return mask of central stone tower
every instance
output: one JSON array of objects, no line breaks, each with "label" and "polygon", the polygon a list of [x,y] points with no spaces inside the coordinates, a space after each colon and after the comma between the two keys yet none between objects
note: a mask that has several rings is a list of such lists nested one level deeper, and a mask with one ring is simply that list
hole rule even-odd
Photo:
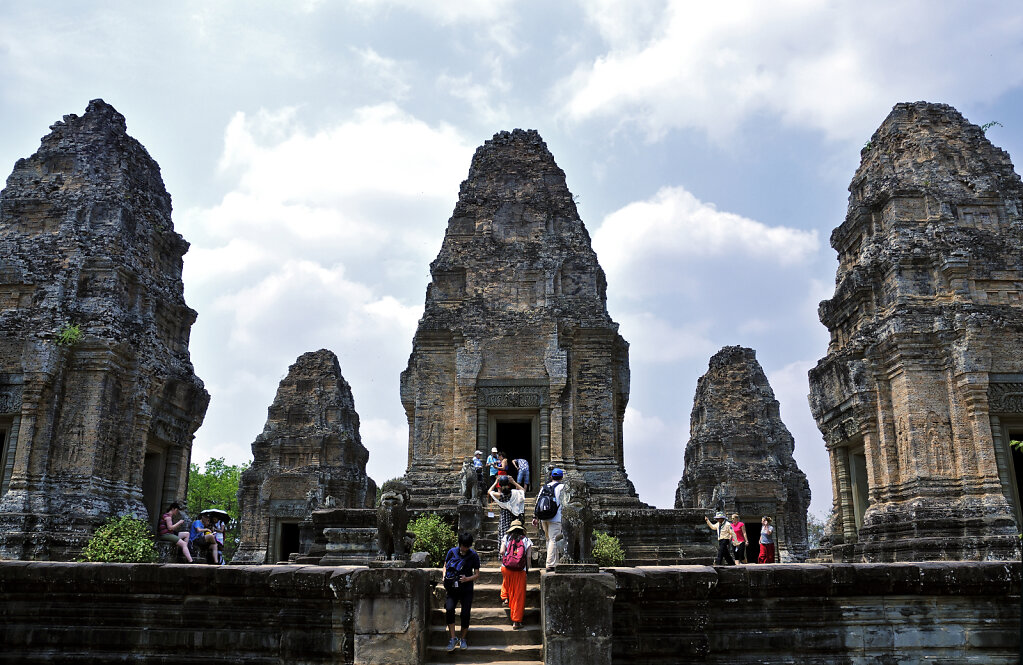
[{"label": "central stone tower", "polygon": [[499,133],[476,151],[436,260],[431,265],[432,277],[407,368],[401,375],[401,396],[409,424],[409,463],[406,479],[413,492],[413,508],[453,508],[458,498],[457,473],[476,449],[487,452],[495,447],[512,457],[530,460],[533,489],[553,464],[586,481],[596,505],[641,507],[624,467],[622,425],[629,394],[628,346],[606,311],[606,280],[560,168],[536,130]]}]

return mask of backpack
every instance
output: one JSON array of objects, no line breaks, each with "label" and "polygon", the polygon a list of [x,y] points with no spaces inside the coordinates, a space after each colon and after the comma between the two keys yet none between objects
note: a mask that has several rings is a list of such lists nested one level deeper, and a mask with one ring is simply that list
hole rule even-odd
[{"label": "backpack", "polygon": [[502,565],[511,570],[524,570],[526,566],[526,548],[521,538],[516,539],[509,539],[507,544],[505,553],[502,559]]},{"label": "backpack", "polygon": [[447,567],[446,568],[446,581],[450,580],[452,581],[458,579],[461,574],[465,559],[460,554],[457,547],[448,551],[446,558]]},{"label": "backpack", "polygon": [[535,517],[540,520],[548,520],[552,518],[557,514],[559,507],[556,497],[555,488],[557,483],[544,485],[538,494],[535,505]]}]

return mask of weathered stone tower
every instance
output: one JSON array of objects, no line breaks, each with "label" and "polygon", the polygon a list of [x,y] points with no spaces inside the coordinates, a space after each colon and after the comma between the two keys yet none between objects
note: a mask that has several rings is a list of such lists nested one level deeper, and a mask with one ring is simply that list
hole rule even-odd
[{"label": "weathered stone tower", "polygon": [[820,304],[820,319],[832,333],[828,353],[810,373],[810,405],[830,452],[834,492],[832,555],[837,560],[1019,559],[1021,457],[1009,449],[1009,439],[1023,436],[1023,187],[1006,153],[990,144],[983,132],[949,106],[919,102],[897,104],[861,153],[861,164],[852,181],[847,217],[830,238],[840,258],[834,298]]},{"label": "weathered stone tower", "polygon": [[692,413],[690,438],[685,451],[685,469],[676,494],[675,508],[700,508],[740,514],[752,542],[757,542],[762,516],[771,516],[776,526],[778,551],[782,561],[804,561],[807,553],[806,515],[810,500],[809,484],[793,459],[794,439],[780,418],[779,405],[753,349],[730,345],[723,348],[710,359],[708,372],[698,380]]},{"label": "weathered stone tower", "polygon": [[184,304],[181,260],[189,245],[172,229],[170,200],[156,164],[141,144],[126,134],[125,118],[101,100],[93,100],[82,118],[71,114],[53,125],[35,155],[18,161],[0,198],[0,555],[5,558],[66,559],[76,556],[97,524],[109,517],[129,512],[156,522],[162,505],[184,498],[193,434],[202,422],[209,398],[190,361],[187,341],[196,313]]},{"label": "weathered stone tower", "polygon": [[325,349],[300,355],[280,384],[263,431],[252,444],[254,463],[242,474],[239,492],[241,542],[232,563],[275,563],[300,550],[299,524],[310,518],[313,510],[322,507],[354,508],[373,507],[377,485],[365,474],[369,453],[361,443],[358,416],[350,387],[342,375],[337,357],[332,351]]},{"label": "weathered stone tower", "polygon": [[406,477],[413,492],[413,507],[455,506],[458,490],[457,471],[474,450],[499,449],[530,460],[534,487],[545,469],[554,463],[585,478],[596,504],[641,506],[623,465],[622,425],[629,392],[628,348],[606,310],[606,281],[561,171],[537,131],[501,132],[477,150],[448,226],[440,253],[431,266],[432,279],[406,371],[401,376],[401,396],[409,424],[409,464]]}]

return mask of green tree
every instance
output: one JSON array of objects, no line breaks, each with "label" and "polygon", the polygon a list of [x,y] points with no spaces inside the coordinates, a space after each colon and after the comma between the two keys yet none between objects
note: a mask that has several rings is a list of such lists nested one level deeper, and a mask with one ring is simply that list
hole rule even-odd
[{"label": "green tree", "polygon": [[821,517],[812,513],[807,513],[807,531],[808,547],[811,549],[819,548],[830,520],[830,516]]},{"label": "green tree", "polygon": [[241,473],[248,468],[248,462],[241,465],[228,465],[223,458],[211,458],[205,462],[203,471],[194,463],[190,464],[187,503],[190,516],[194,520],[204,509],[216,509],[226,511],[232,518],[225,534],[224,551],[225,558],[230,558],[236,549],[238,537],[238,492]]}]

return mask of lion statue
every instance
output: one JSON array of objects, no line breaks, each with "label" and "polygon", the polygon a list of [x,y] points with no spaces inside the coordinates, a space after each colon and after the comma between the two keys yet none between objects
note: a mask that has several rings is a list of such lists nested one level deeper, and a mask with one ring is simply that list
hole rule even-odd
[{"label": "lion statue", "polygon": [[557,546],[561,548],[561,561],[568,563],[590,563],[592,558],[593,511],[590,505],[589,493],[585,483],[581,478],[569,477],[565,482],[561,495],[562,511],[562,533]]},{"label": "lion statue", "polygon": [[480,489],[476,471],[471,457],[464,462],[459,475],[460,480],[461,496],[460,503],[480,503]]},{"label": "lion statue", "polygon": [[378,558],[403,560],[407,557],[414,535],[406,532],[409,519],[407,507],[410,499],[409,489],[401,480],[393,479],[385,482],[382,488],[380,504],[377,510],[377,540]]}]

